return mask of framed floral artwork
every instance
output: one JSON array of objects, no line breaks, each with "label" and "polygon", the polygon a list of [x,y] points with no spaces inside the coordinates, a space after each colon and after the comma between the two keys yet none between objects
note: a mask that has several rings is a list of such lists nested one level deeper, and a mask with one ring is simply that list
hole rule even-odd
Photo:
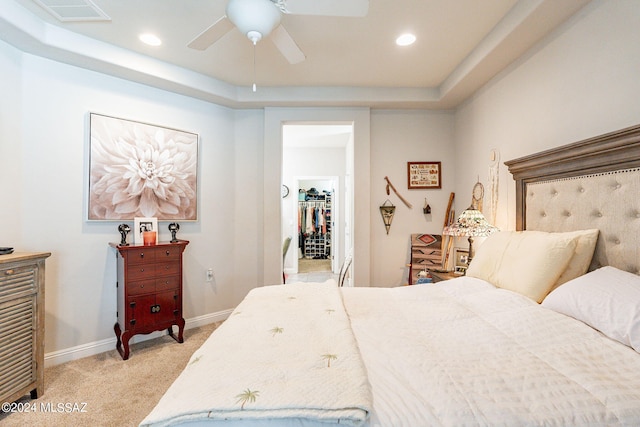
[{"label": "framed floral artwork", "polygon": [[198,134],[94,113],[89,114],[90,139],[88,215],[88,220],[132,220],[136,217],[153,217],[159,220],[197,220]]},{"label": "framed floral artwork", "polygon": [[407,170],[408,176],[408,189],[439,189],[442,187],[441,178],[441,162],[408,162]]}]

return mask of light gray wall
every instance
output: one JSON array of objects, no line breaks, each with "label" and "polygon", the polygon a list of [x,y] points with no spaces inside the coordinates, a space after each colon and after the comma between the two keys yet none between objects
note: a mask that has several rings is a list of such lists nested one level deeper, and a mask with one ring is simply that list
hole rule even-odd
[{"label": "light gray wall", "polygon": [[[578,15],[541,43],[532,51],[487,85],[457,111],[455,124],[456,136],[456,194],[468,199],[478,175],[484,184],[488,182],[489,153],[492,148],[498,148],[501,154],[501,162],[637,124],[640,116],[640,35],[640,2],[633,0],[600,1],[596,0],[580,11]],[[501,164],[499,179],[499,205],[496,225],[505,229],[515,229],[515,185],[505,166]]]},{"label": "light gray wall", "polygon": [[23,201],[21,183],[23,179],[22,158],[23,158],[21,121],[22,97],[21,55],[0,40],[0,103],[0,186],[1,190],[0,215],[0,247],[15,246],[20,239],[22,218],[20,214]]},{"label": "light gray wall", "polygon": [[[234,228],[237,188],[256,187],[250,174],[236,177],[236,148],[234,141],[242,142],[243,131],[236,135],[236,111],[29,55],[21,54],[4,44],[0,48],[2,81],[14,84],[0,99],[3,126],[0,135],[3,171],[13,171],[18,176],[2,180],[2,194],[14,199],[17,205],[6,214],[0,226],[3,245],[10,245],[21,251],[50,251],[54,255],[47,261],[46,318],[45,352],[60,351],[113,338],[113,325],[115,321],[115,252],[106,245],[111,241],[118,241],[117,222],[86,222],[88,155],[88,112],[95,112],[177,128],[199,133],[199,221],[181,223],[180,237],[191,241],[185,255],[184,296],[184,316],[191,319],[232,308],[244,295],[236,295],[234,257],[236,233]],[[256,222],[241,229],[250,231],[252,237],[244,247],[256,252]],[[205,282],[205,269],[214,268],[215,280],[212,284]],[[169,234],[165,223],[160,223],[160,240],[168,240]],[[251,119],[251,127],[260,129],[261,120]],[[254,273],[248,285],[255,288],[257,281]],[[247,167],[247,171],[255,171],[257,161]],[[251,134],[251,146],[255,146],[256,135]]]},{"label": "light gray wall", "polygon": [[[447,112],[408,110],[404,111],[373,111],[371,117],[371,149],[372,153],[371,176],[371,236],[372,260],[372,286],[395,286],[408,284],[408,270],[407,265],[410,261],[410,235],[416,233],[441,234],[450,193],[455,190],[456,174],[454,151],[453,114]],[[407,161],[440,161],[442,169],[442,189],[408,189]],[[388,235],[386,231],[379,208],[387,199],[396,206],[394,218]],[[387,196],[385,176],[387,176],[397,190],[413,207],[409,208],[392,192]],[[424,215],[422,210],[426,198],[433,211],[430,215]]]}]

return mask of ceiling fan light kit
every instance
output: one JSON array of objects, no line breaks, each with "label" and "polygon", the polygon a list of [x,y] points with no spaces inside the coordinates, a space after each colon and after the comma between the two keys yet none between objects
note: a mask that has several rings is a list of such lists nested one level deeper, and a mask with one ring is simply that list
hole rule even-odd
[{"label": "ceiling fan light kit", "polygon": [[280,9],[270,0],[229,0],[226,7],[226,15],[233,24],[255,44],[263,38],[269,35],[275,27],[279,25],[281,16]]}]

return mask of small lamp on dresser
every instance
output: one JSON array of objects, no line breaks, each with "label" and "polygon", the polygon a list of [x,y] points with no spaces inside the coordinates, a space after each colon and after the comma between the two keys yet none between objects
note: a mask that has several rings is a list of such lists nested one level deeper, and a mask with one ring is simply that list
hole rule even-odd
[{"label": "small lamp on dresser", "polygon": [[490,224],[481,212],[473,206],[471,206],[464,211],[453,224],[446,226],[443,230],[444,235],[459,237],[464,236],[468,237],[469,247],[469,251],[468,262],[470,263],[473,257],[472,246],[474,237],[485,237],[499,230],[498,228]]}]

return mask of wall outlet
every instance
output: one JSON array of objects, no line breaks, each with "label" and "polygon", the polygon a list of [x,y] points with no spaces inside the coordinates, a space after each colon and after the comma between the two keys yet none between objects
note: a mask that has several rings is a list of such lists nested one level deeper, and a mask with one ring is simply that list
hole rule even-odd
[{"label": "wall outlet", "polygon": [[214,275],[213,269],[212,268],[208,268],[206,272],[206,281],[209,282],[213,281]]}]

